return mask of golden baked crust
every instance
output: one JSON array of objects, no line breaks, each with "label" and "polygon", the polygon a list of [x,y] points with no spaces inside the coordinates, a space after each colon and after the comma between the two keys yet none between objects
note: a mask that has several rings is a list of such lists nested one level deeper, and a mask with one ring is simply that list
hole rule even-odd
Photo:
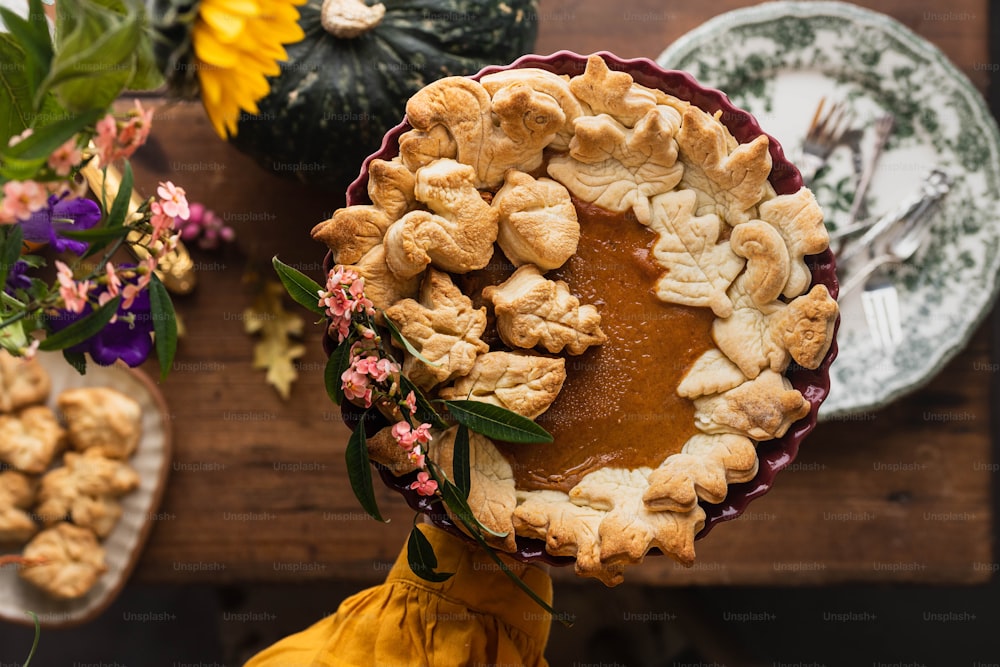
[{"label": "golden baked crust", "polygon": [[63,448],[65,433],[52,410],[46,406],[30,406],[17,413],[8,415],[0,415],[0,460],[23,472],[39,474],[47,469],[56,455]]},{"label": "golden baked crust", "polygon": [[0,413],[8,413],[30,405],[43,403],[48,396],[51,388],[51,382],[48,374],[38,361],[15,357],[5,350],[0,349]]},{"label": "golden baked crust", "polygon": [[138,402],[119,391],[103,387],[85,387],[64,391],[58,396],[57,405],[66,423],[70,445],[77,451],[92,450],[107,457],[124,460],[133,454],[141,437],[141,408]]},{"label": "golden baked crust", "polygon": [[140,482],[139,476],[128,464],[101,456],[96,450],[89,450],[83,454],[68,452],[64,458],[64,465],[47,473],[42,477],[38,494],[38,503],[35,513],[47,527],[66,519],[92,530],[101,538],[107,537],[121,516],[122,510],[117,498],[137,488]]},{"label": "golden baked crust", "polygon": [[[689,401],[694,436],[650,466],[600,467],[583,475],[571,489],[519,488],[512,464],[490,439],[471,433],[472,483],[469,506],[484,525],[507,536],[490,540],[499,549],[514,550],[514,535],[542,539],[549,554],[575,557],[577,573],[614,584],[653,547],[688,566],[694,561],[694,537],[706,521],[701,502],[721,503],[731,483],[750,481],[757,472],[756,442],[780,437],[812,407],[784,376],[790,362],[817,369],[831,345],[838,308],[824,286],[813,286],[805,257],[824,251],[829,241],[815,197],[806,189],[778,196],[769,183],[771,159],[766,135],[741,145],[718,118],[685,101],[635,83],[629,73],[612,70],[599,56],[590,56],[584,73],[570,78],[533,68],[500,71],[476,81],[457,77],[440,79],[416,94],[406,107],[411,129],[399,137],[400,157],[372,163],[368,190],[373,204],[344,208],[313,232],[333,250],[335,262],[355,268],[366,280],[366,293],[436,367],[404,352],[403,371],[436,398],[480,400],[535,419],[549,408],[566,384],[565,358],[608,343],[601,316],[616,306],[591,293],[584,300],[566,281],[545,276],[571,264],[586,233],[577,209],[586,205],[617,214],[616,223],[642,225],[655,235],[649,252],[658,302],[712,311],[711,348],[697,356],[675,387],[656,387]],[[368,440],[372,457],[400,472],[414,469],[386,428]],[[455,428],[433,433],[428,453],[450,476]],[[505,257],[494,258],[494,241]],[[498,270],[509,259],[514,271]]]},{"label": "golden baked crust", "polygon": [[35,493],[34,485],[30,477],[15,471],[10,470],[0,472],[0,544],[13,542],[23,543],[30,539],[38,530],[38,526],[27,512],[31,507],[34,501]]},{"label": "golden baked crust", "polygon": [[66,523],[60,523],[39,533],[24,549],[23,557],[42,563],[24,567],[19,572],[22,578],[55,598],[64,599],[76,599],[86,594],[107,569],[104,550],[91,530]]}]

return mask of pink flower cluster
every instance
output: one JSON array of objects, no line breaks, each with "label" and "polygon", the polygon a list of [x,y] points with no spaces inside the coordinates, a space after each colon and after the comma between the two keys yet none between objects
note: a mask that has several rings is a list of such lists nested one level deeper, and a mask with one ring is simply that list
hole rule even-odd
[{"label": "pink flower cluster", "polygon": [[176,248],[180,236],[175,231],[176,219],[185,220],[190,216],[190,209],[186,196],[185,190],[168,181],[159,183],[157,194],[159,199],[150,203],[152,234],[150,249],[156,258]]},{"label": "pink flower cluster", "polygon": [[135,99],[135,109],[130,112],[124,121],[117,120],[113,115],[109,114],[99,121],[96,126],[97,132],[94,141],[101,164],[107,165],[119,159],[130,157],[136,150],[146,142],[151,128],[153,111],[144,109],[139,101]]},{"label": "pink flower cluster", "polygon": [[338,266],[331,270],[328,276],[325,289],[318,292],[318,305],[326,309],[326,313],[331,319],[330,329],[338,332],[338,342],[342,342],[349,336],[354,313],[363,313],[374,317],[374,306],[371,300],[364,296],[364,280],[356,271]]},{"label": "pink flower cluster", "polygon": [[[426,456],[422,447],[429,443],[432,438],[430,431],[431,425],[427,423],[422,423],[414,429],[407,421],[403,420],[393,425],[391,433],[401,448],[407,451],[410,460],[417,468],[426,468]],[[418,475],[418,479],[410,484],[410,488],[417,491],[419,495],[431,496],[436,493],[438,486],[437,482],[431,478],[427,471],[422,470]],[[412,401],[412,391],[407,399]]]},{"label": "pink flower cluster", "polygon": [[0,224],[11,224],[28,220],[34,212],[46,207],[48,200],[49,192],[43,185],[31,180],[25,181],[9,181],[3,185],[3,199],[0,203]]},{"label": "pink flower cluster", "polygon": [[382,384],[399,373],[400,369],[398,365],[391,360],[374,356],[352,356],[353,360],[351,364],[343,373],[341,377],[342,386],[345,396],[349,400],[362,400],[366,408],[372,405],[374,388],[371,383]]}]

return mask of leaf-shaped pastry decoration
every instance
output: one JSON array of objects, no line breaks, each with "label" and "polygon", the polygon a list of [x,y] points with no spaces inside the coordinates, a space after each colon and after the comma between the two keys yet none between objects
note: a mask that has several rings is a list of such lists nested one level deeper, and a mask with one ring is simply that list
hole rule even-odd
[{"label": "leaf-shaped pastry decoration", "polygon": [[782,292],[789,299],[801,294],[808,288],[812,280],[811,271],[804,261],[804,257],[822,252],[829,247],[829,236],[823,221],[823,213],[810,190],[804,187],[790,195],[779,195],[760,204],[759,215],[762,220],[774,226],[785,242],[790,260],[788,280]]},{"label": "leaf-shaped pastry decoration", "polygon": [[734,308],[732,315],[725,319],[718,319],[713,323],[712,335],[720,350],[735,363],[746,377],[755,378],[764,368],[783,373],[792,358],[805,368],[817,368],[830,346],[834,327],[839,311],[837,304],[830,296],[825,286],[817,285],[805,295],[797,297],[787,304],[778,300],[767,304],[756,304],[750,292],[750,277],[746,273],[737,278],[729,292]]},{"label": "leaf-shaped pastry decoration", "polygon": [[680,114],[670,106],[656,106],[643,116],[632,130],[609,116],[583,116],[577,120],[569,154],[553,157],[548,166],[548,174],[568,188],[576,197],[610,211],[622,213],[632,210],[640,224],[650,224],[650,199],[675,187],[682,178],[683,167],[677,160],[677,144],[674,138],[680,122]]},{"label": "leaf-shaped pastry decoration", "polygon": [[493,246],[498,234],[497,211],[484,201],[475,186],[475,172],[471,167],[449,159],[441,159],[416,171],[415,197],[431,210],[413,210],[403,216],[389,227],[384,237],[387,264],[397,277],[405,279],[418,275],[431,263],[437,268],[457,273],[465,273],[486,266],[493,254]]},{"label": "leaf-shaped pastry decoration", "polygon": [[471,300],[454,285],[448,274],[432,269],[428,270],[421,286],[419,300],[403,299],[385,310],[385,315],[395,323],[408,341],[417,348],[422,356],[437,365],[432,366],[409,354],[404,358],[403,373],[424,391],[454,377],[468,373],[475,361],[477,355],[488,351],[488,345],[481,340],[486,324],[486,308],[474,309]]},{"label": "leaf-shaped pastry decoration", "polygon": [[715,213],[695,217],[696,194],[688,189],[656,196],[653,201],[653,218],[649,228],[660,234],[653,248],[653,259],[665,270],[656,285],[657,296],[663,301],[698,307],[710,307],[718,317],[728,317],[733,309],[727,290],[744,265],[744,261],[732,249],[728,242],[719,242],[723,224]]},{"label": "leaf-shaped pastry decoration", "polygon": [[252,335],[259,335],[260,339],[254,345],[253,365],[254,369],[267,369],[266,379],[278,392],[283,399],[288,399],[292,385],[297,378],[294,362],[305,353],[305,346],[291,341],[302,336],[304,322],[302,318],[285,310],[282,298],[286,290],[279,282],[268,281],[262,287],[254,302],[243,314],[245,332]]},{"label": "leaf-shaped pastry decoration", "polygon": [[680,187],[693,189],[698,195],[695,215],[714,213],[731,226],[750,220],[752,208],[773,191],[767,181],[771,166],[767,137],[763,134],[746,144],[738,144],[726,127],[704,111],[694,106],[685,109],[677,140],[679,151],[679,159],[684,166],[684,174]]},{"label": "leaf-shaped pastry decoration", "polygon": [[[516,504],[515,486],[513,469],[489,438],[470,430],[469,437],[468,461],[470,474],[470,488],[467,501],[468,506],[475,509],[475,518],[487,528],[503,537],[486,534],[488,541],[506,551],[512,551],[515,547],[513,515]],[[454,479],[454,444],[458,429],[456,425],[433,439],[430,453],[449,479]]]},{"label": "leaf-shaped pastry decoration", "polygon": [[491,205],[498,211],[499,227],[497,242],[506,256],[515,267],[530,263],[544,270],[554,269],[562,265],[576,252],[580,234],[580,225],[569,193],[564,186],[555,181],[543,178],[537,180],[530,175],[516,170],[512,170],[507,173],[504,186],[495,194]]},{"label": "leaf-shaped pastry decoration", "polygon": [[606,513],[588,506],[578,506],[570,502],[567,494],[552,489],[531,492],[517,491],[518,505],[514,513],[514,524],[518,534],[544,540],[547,552],[554,555],[575,557],[576,574],[598,578],[610,587],[623,581],[622,569],[605,567],[601,562],[599,528]]},{"label": "leaf-shaped pastry decoration", "polygon": [[765,370],[753,380],[721,394],[695,399],[695,424],[703,433],[716,434],[729,433],[746,436],[758,441],[782,437],[791,424],[808,414],[811,406],[801,393],[793,388],[787,378],[773,371]]},{"label": "leaf-shaped pastry decoration", "polygon": [[512,276],[498,286],[490,286],[483,290],[483,297],[494,305],[499,333],[504,342],[513,347],[528,348],[540,345],[550,352],[557,353],[565,349],[571,354],[581,354],[592,345],[602,344],[608,339],[600,328],[600,315],[593,305],[581,305],[578,299],[571,294],[566,282],[546,280],[536,266],[528,264],[517,269]]},{"label": "leaf-shaped pastry decoration", "polygon": [[454,385],[439,391],[439,397],[446,400],[466,399],[488,403],[505,408],[530,419],[534,419],[548,408],[558,395],[566,376],[565,359],[534,355],[498,351],[479,355],[468,374],[459,379]]},{"label": "leaf-shaped pastry decoration", "polygon": [[687,441],[681,452],[668,457],[649,477],[649,487],[643,495],[643,500],[647,509],[658,511],[685,512],[694,509],[699,499],[712,503],[721,503],[726,497],[729,484],[749,481],[757,473],[758,461],[753,441],[743,436],[731,434],[714,435],[696,434]]},{"label": "leaf-shaped pastry decoration", "polygon": [[584,73],[571,79],[569,85],[574,95],[590,107],[591,115],[607,114],[625,126],[632,127],[657,103],[657,96],[654,91],[637,85],[628,73],[610,69],[605,61],[597,55],[591,55],[588,59]]},{"label": "leaf-shaped pastry decoration", "polygon": [[125,463],[96,455],[68,452],[64,458],[65,465],[54,469],[45,474],[40,484],[35,514],[47,526],[63,520],[67,515],[71,516],[74,523],[91,529],[100,537],[107,537],[123,513],[120,505],[115,499],[138,487],[140,482],[138,474]]},{"label": "leaf-shaped pastry decoration", "polygon": [[681,563],[692,564],[695,556],[694,536],[703,525],[705,516],[704,510],[697,506],[685,513],[651,511],[646,508],[643,498],[651,471],[647,467],[634,470],[603,468],[586,475],[569,493],[573,504],[590,506],[607,512],[599,527],[601,558],[603,563],[640,562],[650,547],[658,547]]},{"label": "leaf-shaped pastry decoration", "polygon": [[535,68],[508,69],[481,77],[480,82],[490,95],[494,96],[502,89],[517,84],[527,84],[537,92],[550,96],[559,105],[566,119],[548,146],[551,150],[563,151],[567,149],[573,133],[573,121],[584,113],[580,102],[573,94],[566,78],[547,71]]},{"label": "leaf-shaped pastry decoration", "polygon": [[712,348],[704,353],[695,361],[679,383],[677,389],[677,394],[682,397],[692,399],[701,396],[719,393],[736,387],[748,380],[736,365],[718,349]]}]

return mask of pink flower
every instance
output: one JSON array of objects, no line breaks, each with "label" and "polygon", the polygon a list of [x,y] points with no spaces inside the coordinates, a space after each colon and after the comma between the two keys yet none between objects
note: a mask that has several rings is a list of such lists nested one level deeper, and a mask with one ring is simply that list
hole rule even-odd
[{"label": "pink flower", "polygon": [[416,406],[416,399],[414,391],[411,390],[404,400],[404,402],[411,415],[415,415],[417,407]]},{"label": "pink flower", "polygon": [[129,113],[129,117],[116,138],[119,145],[119,157],[129,157],[141,146],[145,143],[150,132],[153,112],[142,108],[139,100],[135,100],[135,109]]},{"label": "pink flower", "polygon": [[87,303],[87,296],[91,288],[91,281],[75,281],[72,271],[67,265],[56,259],[57,279],[60,286],[59,292],[67,310],[77,314],[82,312]]},{"label": "pink flower", "polygon": [[5,222],[24,221],[29,219],[34,212],[47,206],[48,198],[48,191],[35,181],[27,181],[9,181],[3,185],[4,198],[0,205],[0,218]]},{"label": "pink flower", "polygon": [[424,468],[426,464],[426,457],[419,445],[417,445],[408,453],[408,457],[411,463],[412,463],[418,468]]},{"label": "pink flower", "polygon": [[57,175],[65,177],[69,175],[70,171],[80,163],[82,159],[82,153],[77,144],[77,137],[74,136],[52,152],[48,159],[48,165]]},{"label": "pink flower", "polygon": [[425,444],[430,442],[431,438],[429,431],[431,426],[429,423],[421,423],[412,433],[415,441]]},{"label": "pink flower", "polygon": [[369,385],[367,375],[357,372],[353,366],[345,370],[341,377],[342,383],[342,387],[345,397],[349,400],[361,399],[364,403],[366,407],[370,407],[372,402],[372,390]]},{"label": "pink flower", "polygon": [[175,218],[188,219],[190,215],[190,211],[184,188],[176,187],[171,181],[160,182],[157,193],[161,200],[162,211],[165,215]]},{"label": "pink flower", "polygon": [[391,433],[401,447],[406,450],[411,450],[415,443],[415,435],[411,430],[410,424],[405,421],[400,421],[393,425]]},{"label": "pink flower", "polygon": [[434,496],[438,488],[438,484],[435,480],[431,479],[429,473],[422,471],[417,474],[417,480],[410,484],[409,488],[416,490],[418,494],[425,496]]},{"label": "pink flower", "polygon": [[107,284],[107,293],[112,297],[117,296],[119,293],[121,285],[121,281],[115,270],[114,265],[110,262],[108,262],[105,268]]},{"label": "pink flower", "polygon": [[117,121],[111,114],[107,114],[96,124],[97,135],[93,138],[94,143],[98,150],[98,154],[101,164],[109,164],[116,159]]}]

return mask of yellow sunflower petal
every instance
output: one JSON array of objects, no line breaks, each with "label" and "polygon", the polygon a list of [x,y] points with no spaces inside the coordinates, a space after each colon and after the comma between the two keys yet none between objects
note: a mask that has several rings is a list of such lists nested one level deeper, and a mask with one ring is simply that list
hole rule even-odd
[{"label": "yellow sunflower petal", "polygon": [[244,16],[249,18],[258,16],[260,11],[261,3],[257,0],[203,0],[199,8],[200,13],[207,5],[230,13]]},{"label": "yellow sunflower petal", "polygon": [[210,65],[225,68],[230,68],[237,65],[239,52],[218,40],[214,32],[207,30],[200,30],[196,28],[193,34],[193,45],[195,54],[198,59]]},{"label": "yellow sunflower petal", "polygon": [[230,43],[235,42],[245,29],[247,20],[245,17],[230,13],[213,6],[202,6],[199,11],[200,17],[213,29],[213,33],[221,43]]}]

